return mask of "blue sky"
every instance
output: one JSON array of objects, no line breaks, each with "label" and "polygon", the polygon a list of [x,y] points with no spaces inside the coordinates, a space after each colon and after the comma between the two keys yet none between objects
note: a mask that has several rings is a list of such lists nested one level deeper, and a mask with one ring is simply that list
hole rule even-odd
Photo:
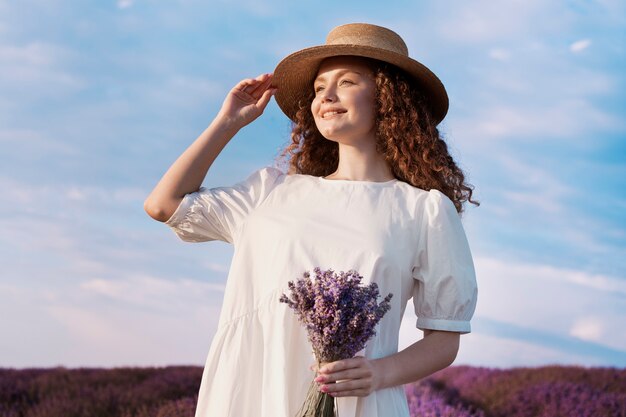
[{"label": "blue sky", "polygon": [[[479,285],[479,303],[472,323],[473,333],[463,336],[457,364],[509,367],[558,363],[626,367],[626,142],[626,8],[622,1],[480,1],[396,2],[382,7],[379,2],[195,1],[0,1],[0,205],[0,367],[54,366],[203,365],[218,317],[233,247],[224,243],[184,244],[164,225],[150,219],[143,211],[143,200],[176,157],[202,132],[217,112],[227,91],[241,79],[270,71],[288,52],[322,43],[331,27],[348,22],[368,22],[390,27],[406,40],[412,57],[424,63],[441,78],[450,96],[450,111],[439,128],[468,177],[482,206],[469,206],[463,220],[474,255]],[[232,185],[271,161],[288,141],[289,122],[272,100],[263,116],[232,140],[213,165],[204,186]],[[400,337],[401,348],[420,338],[409,304]]]}]

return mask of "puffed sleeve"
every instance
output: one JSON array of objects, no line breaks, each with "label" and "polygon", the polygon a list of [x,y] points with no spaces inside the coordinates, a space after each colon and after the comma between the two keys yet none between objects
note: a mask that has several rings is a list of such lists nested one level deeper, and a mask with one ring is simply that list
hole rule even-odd
[{"label": "puffed sleeve", "polygon": [[459,216],[452,201],[438,190],[430,190],[426,199],[423,209],[417,254],[413,271],[413,302],[417,318],[416,327],[420,329],[427,329],[459,332],[463,334],[471,332],[470,321],[475,311],[477,299],[477,284],[473,262],[468,242]]},{"label": "puffed sleeve", "polygon": [[234,243],[238,229],[247,215],[263,201],[274,188],[283,172],[273,167],[264,167],[252,173],[244,180],[232,186],[209,188],[202,187],[196,192],[190,193],[185,196],[172,216],[165,222],[176,234],[182,240],[188,242],[201,242],[218,240],[230,243]]}]

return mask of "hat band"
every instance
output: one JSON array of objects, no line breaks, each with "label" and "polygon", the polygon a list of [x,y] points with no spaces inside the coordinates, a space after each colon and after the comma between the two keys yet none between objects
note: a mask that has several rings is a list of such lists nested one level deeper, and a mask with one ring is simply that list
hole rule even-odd
[{"label": "hat band", "polygon": [[327,41],[326,45],[340,45],[344,44],[370,47],[382,49],[400,54],[408,57],[408,49],[402,49],[402,45],[399,45],[397,41],[389,40],[379,36],[370,36],[363,34],[359,34],[358,36],[350,35],[340,36]]}]

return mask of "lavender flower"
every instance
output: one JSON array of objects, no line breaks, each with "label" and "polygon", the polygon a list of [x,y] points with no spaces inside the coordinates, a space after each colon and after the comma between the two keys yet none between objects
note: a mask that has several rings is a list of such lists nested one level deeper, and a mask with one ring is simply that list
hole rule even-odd
[{"label": "lavender flower", "polygon": [[[390,308],[391,292],[378,304],[379,291],[376,282],[365,286],[360,286],[362,277],[354,270],[337,274],[331,269],[323,271],[318,267],[314,267],[315,276],[312,280],[309,271],[304,272],[303,277],[294,282],[288,281],[288,287],[291,292],[291,299],[283,293],[278,301],[288,304],[295,312],[299,320],[305,327],[318,364],[351,358],[364,347],[369,339],[375,335],[375,326]],[[298,417],[322,417],[335,415],[333,398],[317,390],[316,382],[312,382],[303,405],[298,413]]]},{"label": "lavender flower", "polygon": [[375,326],[390,308],[391,292],[378,304],[379,290],[376,282],[365,286],[360,286],[362,278],[355,269],[337,274],[331,269],[324,271],[318,267],[314,268],[315,276],[313,280],[308,271],[303,274],[304,278],[289,282],[288,286],[291,291],[291,299],[283,293],[279,300],[289,305],[297,315],[300,322],[305,326],[316,357],[321,362],[330,362],[342,359],[351,358],[364,347],[369,339],[375,335]]}]

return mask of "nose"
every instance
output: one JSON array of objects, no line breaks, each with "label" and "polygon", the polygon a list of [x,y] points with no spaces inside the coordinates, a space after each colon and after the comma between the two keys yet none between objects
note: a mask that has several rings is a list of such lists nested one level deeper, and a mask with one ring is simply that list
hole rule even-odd
[{"label": "nose", "polygon": [[325,103],[328,102],[333,102],[336,100],[336,96],[334,91],[332,88],[328,87],[323,90],[320,97],[321,101]]}]

